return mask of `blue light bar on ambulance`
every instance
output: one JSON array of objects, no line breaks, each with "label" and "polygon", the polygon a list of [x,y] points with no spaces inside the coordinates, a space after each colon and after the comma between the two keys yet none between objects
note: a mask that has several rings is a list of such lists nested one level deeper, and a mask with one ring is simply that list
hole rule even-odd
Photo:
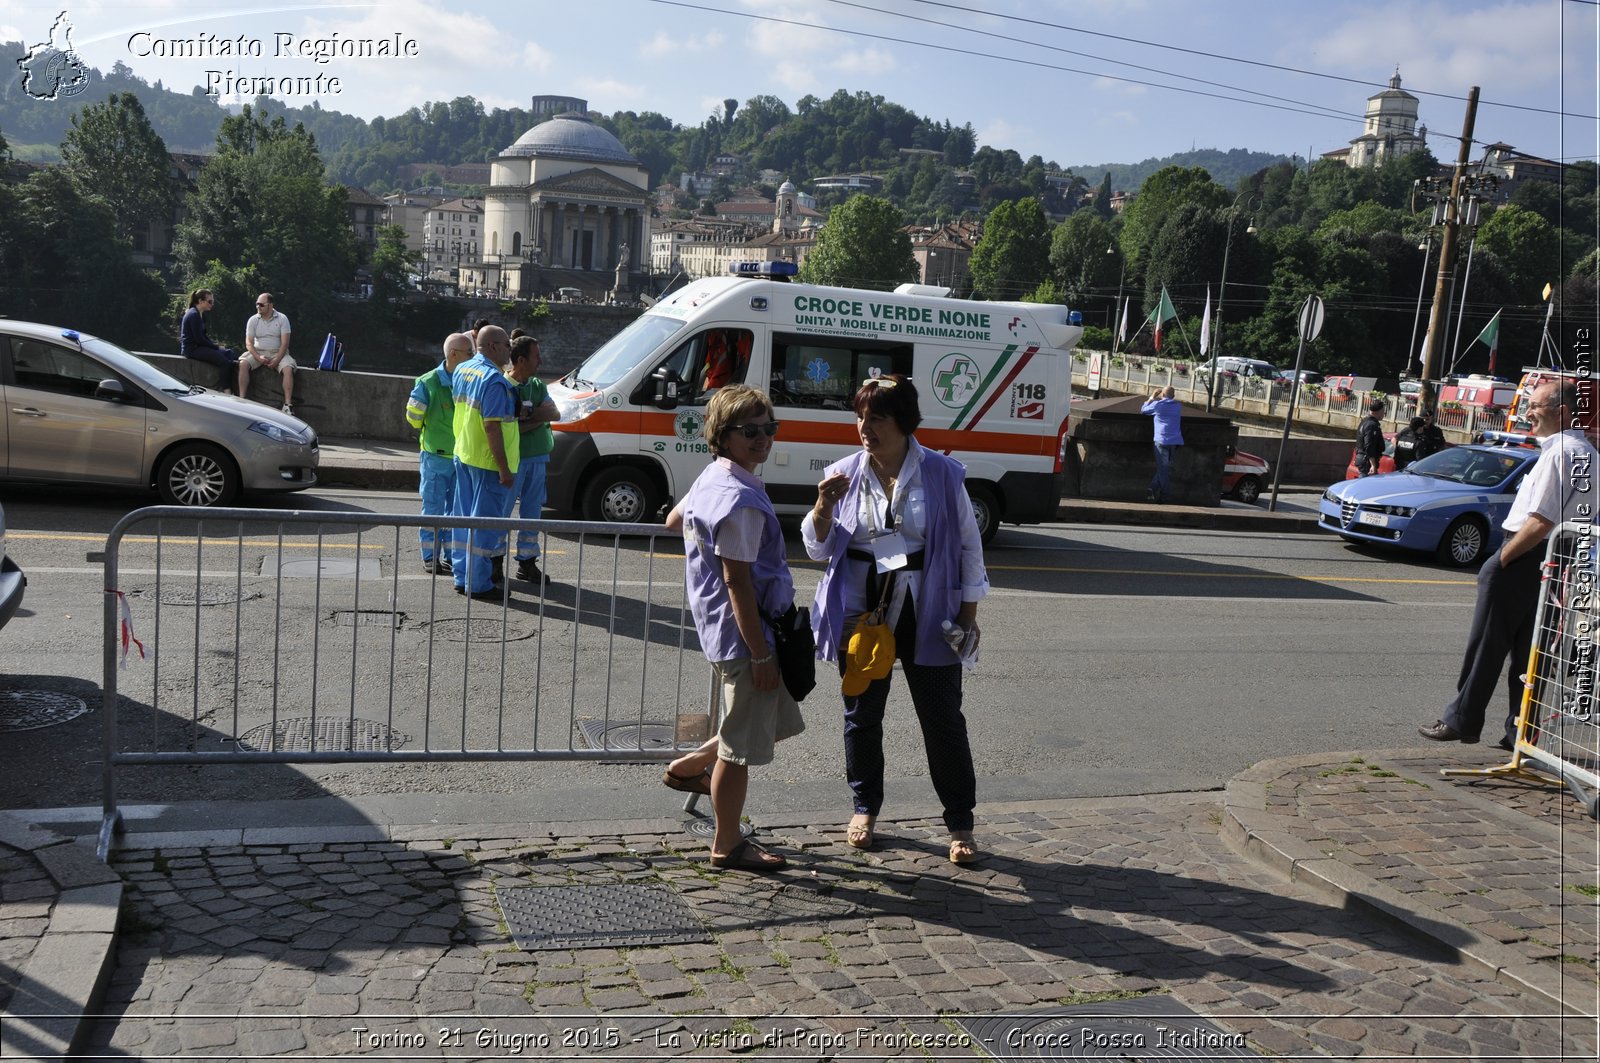
[{"label": "blue light bar on ambulance", "polygon": [[739,276],[792,277],[798,274],[798,268],[795,263],[787,261],[735,261],[729,263],[729,272]]}]

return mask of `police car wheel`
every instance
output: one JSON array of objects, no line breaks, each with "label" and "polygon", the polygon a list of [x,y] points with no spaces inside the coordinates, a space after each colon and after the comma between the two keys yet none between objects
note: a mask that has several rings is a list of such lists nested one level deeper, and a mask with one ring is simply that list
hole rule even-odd
[{"label": "police car wheel", "polygon": [[648,473],[639,469],[628,467],[617,467],[600,472],[585,488],[582,509],[585,519],[609,523],[634,523],[649,520],[661,504],[656,487]]},{"label": "police car wheel", "polygon": [[1260,480],[1252,475],[1246,475],[1237,482],[1233,491],[1233,497],[1240,502],[1251,505],[1255,504],[1259,498],[1261,490]]},{"label": "police car wheel", "polygon": [[1000,506],[992,490],[981,484],[968,484],[967,489],[983,544],[989,544],[998,533],[1001,515]]},{"label": "police car wheel", "polygon": [[1457,567],[1471,567],[1480,562],[1485,555],[1488,539],[1487,526],[1481,518],[1473,515],[1463,515],[1452,522],[1440,540],[1437,550],[1439,560]]},{"label": "police car wheel", "polygon": [[239,475],[230,457],[217,447],[207,443],[189,442],[176,447],[162,458],[156,470],[155,485],[163,504],[186,506],[228,506],[239,491]]}]

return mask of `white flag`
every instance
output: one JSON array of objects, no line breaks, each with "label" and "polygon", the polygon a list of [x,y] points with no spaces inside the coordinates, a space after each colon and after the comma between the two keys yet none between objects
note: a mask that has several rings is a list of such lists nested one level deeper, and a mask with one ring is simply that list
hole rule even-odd
[{"label": "white flag", "polygon": [[1117,341],[1119,345],[1126,342],[1126,331],[1128,320],[1128,311],[1129,299],[1124,299],[1121,318],[1118,328]]},{"label": "white flag", "polygon": [[1211,309],[1208,285],[1206,299],[1200,331],[1199,342],[1199,351],[1202,356],[1208,353],[1210,345],[1211,319]]}]

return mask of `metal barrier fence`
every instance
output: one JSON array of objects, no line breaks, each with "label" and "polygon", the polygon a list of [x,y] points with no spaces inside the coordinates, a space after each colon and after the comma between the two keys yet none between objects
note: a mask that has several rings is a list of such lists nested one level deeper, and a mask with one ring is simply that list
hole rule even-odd
[{"label": "metal barrier fence", "polygon": [[1600,820],[1600,708],[1595,702],[1596,639],[1600,639],[1600,606],[1596,583],[1600,568],[1600,530],[1590,523],[1564,522],[1549,537],[1535,622],[1535,637],[1524,676],[1524,691],[1513,752],[1508,763],[1488,769],[1446,769],[1445,775],[1514,776],[1549,785],[1553,776],[1566,786],[1592,817]]},{"label": "metal barrier fence", "polygon": [[[544,591],[509,578],[492,601],[455,594],[450,576],[433,577],[420,566],[417,529],[438,527],[440,518],[385,514],[156,507],[130,513],[111,530],[105,552],[102,857],[119,823],[116,777],[120,767],[168,764],[598,760],[614,762],[666,761],[712,734],[717,690],[708,680],[685,600],[680,540],[662,526],[481,518],[451,519],[450,527],[537,531],[542,567],[555,573]],[[657,553],[657,538],[671,538],[678,553]]]}]

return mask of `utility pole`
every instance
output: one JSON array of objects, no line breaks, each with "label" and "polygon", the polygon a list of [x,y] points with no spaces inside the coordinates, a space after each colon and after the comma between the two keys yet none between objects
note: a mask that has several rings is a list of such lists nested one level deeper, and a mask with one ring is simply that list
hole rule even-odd
[{"label": "utility pole", "polygon": [[1435,382],[1439,353],[1446,329],[1450,283],[1455,263],[1457,235],[1460,219],[1462,182],[1470,157],[1479,91],[1479,86],[1473,86],[1469,93],[1460,145],[1452,179],[1450,196],[1447,201],[1440,245],[1439,267],[1422,361],[1422,375],[1418,414],[1434,410],[1437,396]]}]

